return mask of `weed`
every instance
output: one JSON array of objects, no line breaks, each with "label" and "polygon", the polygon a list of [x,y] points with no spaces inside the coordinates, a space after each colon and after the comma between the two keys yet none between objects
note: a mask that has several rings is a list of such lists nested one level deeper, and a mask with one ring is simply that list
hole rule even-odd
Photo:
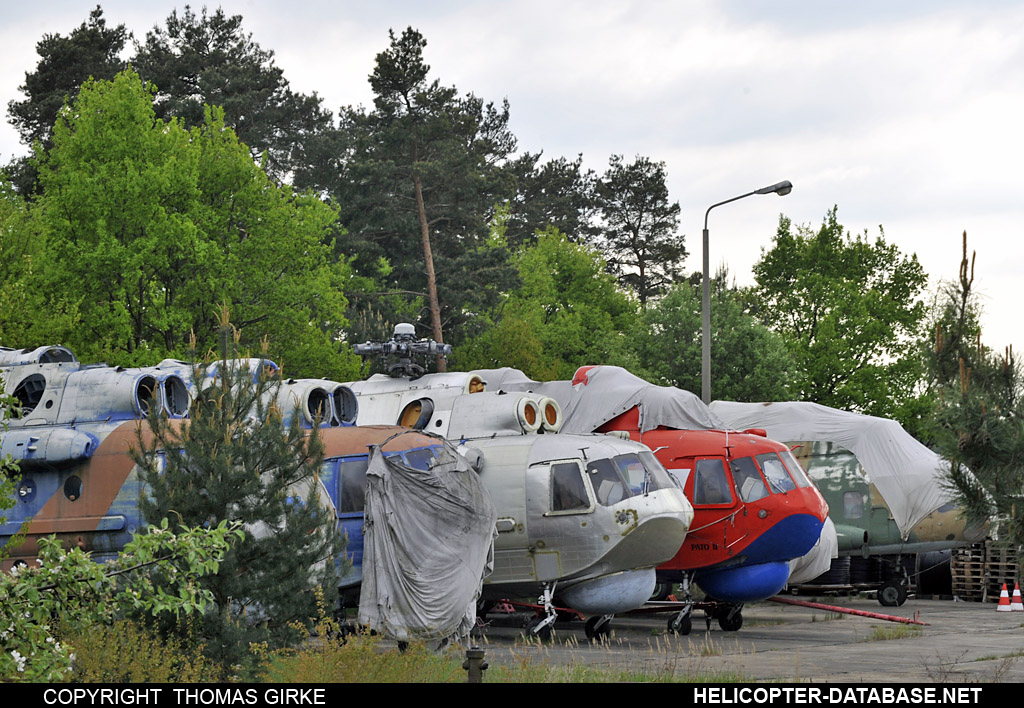
[{"label": "weed", "polygon": [[721,644],[716,644],[709,634],[705,634],[703,640],[698,643],[696,654],[703,657],[714,656],[718,656],[722,655],[723,651]]},{"label": "weed", "polygon": [[921,630],[919,626],[903,624],[899,624],[894,626],[877,626],[873,628],[871,633],[866,637],[864,641],[880,641],[901,639],[921,636]]},{"label": "weed", "polygon": [[936,683],[963,682],[963,673],[956,670],[958,665],[962,663],[967,654],[966,650],[957,657],[952,659],[948,657],[944,657],[940,655],[936,655],[937,662],[933,665],[926,661],[921,660],[930,681]]},{"label": "weed", "polygon": [[156,682],[160,683],[179,682],[193,683],[215,681],[220,678],[218,668],[203,656],[203,646],[172,638],[162,638],[155,632],[142,625],[126,620],[121,620],[109,625],[94,625],[76,633],[65,635],[64,640],[74,649],[74,681],[85,682],[121,683]]}]

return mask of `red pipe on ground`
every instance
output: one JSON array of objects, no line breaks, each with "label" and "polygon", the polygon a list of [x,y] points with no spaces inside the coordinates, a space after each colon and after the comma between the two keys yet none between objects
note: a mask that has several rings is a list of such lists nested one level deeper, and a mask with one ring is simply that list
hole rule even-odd
[{"label": "red pipe on ground", "polygon": [[824,610],[831,612],[841,613],[861,616],[888,621],[925,626],[929,624],[918,620],[916,611],[913,619],[902,617],[853,609],[844,607],[825,605],[825,604],[780,597],[767,598],[770,601],[786,604]]}]

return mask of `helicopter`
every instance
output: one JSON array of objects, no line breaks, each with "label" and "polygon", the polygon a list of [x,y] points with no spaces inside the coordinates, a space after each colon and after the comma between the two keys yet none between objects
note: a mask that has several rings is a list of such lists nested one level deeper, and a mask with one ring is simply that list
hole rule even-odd
[{"label": "helicopter", "polygon": [[586,631],[589,639],[608,635],[611,615],[641,606],[650,596],[656,583],[655,567],[677,553],[694,515],[691,504],[647,446],[615,435],[559,433],[563,421],[560,405],[550,397],[504,390],[489,390],[483,377],[468,373],[426,374],[416,359],[451,352],[431,340],[416,340],[412,325],[401,324],[390,342],[355,345],[355,352],[364,356],[380,355],[389,373],[346,384],[359,400],[358,425],[397,423],[442,436],[456,445],[478,473],[498,510],[493,571],[482,588],[485,601],[540,594],[544,615],[530,628],[533,635],[548,637],[560,606],[587,616]]},{"label": "helicopter", "polygon": [[667,622],[670,630],[683,635],[691,631],[693,602],[690,586],[695,581],[712,601],[703,603],[708,622],[715,618],[725,632],[742,628],[742,604],[772,597],[788,584],[791,561],[808,553],[818,541],[829,510],[824,500],[785,445],[768,439],[763,430],[730,431],[694,394],[680,389],[652,385],[618,366],[588,366],[579,368],[571,381],[534,382],[515,369],[478,370],[474,373],[510,390],[529,390],[560,402],[565,420],[563,430],[624,434],[651,447],[656,457],[678,481],[695,508],[694,520],[684,544],[673,557],[658,566],[659,593],[654,597],[666,597],[674,583],[682,583],[684,608]]},{"label": "helicopter", "polygon": [[805,579],[808,586],[832,585],[874,590],[882,606],[900,606],[906,601],[915,564],[919,577],[938,580],[938,567],[948,565],[951,549],[976,543],[985,537],[986,528],[967,524],[942,481],[949,463],[914,439],[894,420],[843,411],[808,402],[746,403],[714,401],[710,408],[731,425],[757,425],[793,447],[794,455],[830,503],[838,537],[838,557],[827,572],[816,578]]}]

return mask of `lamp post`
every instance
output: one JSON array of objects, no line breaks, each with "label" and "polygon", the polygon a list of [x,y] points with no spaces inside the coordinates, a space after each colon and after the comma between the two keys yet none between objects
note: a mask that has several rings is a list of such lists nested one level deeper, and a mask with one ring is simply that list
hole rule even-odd
[{"label": "lamp post", "polygon": [[767,194],[774,193],[784,197],[792,191],[792,183],[787,180],[744,194],[711,205],[706,212],[703,232],[702,327],[702,401],[706,404],[710,404],[710,297],[709,274],[709,233],[707,224],[710,211],[716,207],[747,197],[757,194]]}]

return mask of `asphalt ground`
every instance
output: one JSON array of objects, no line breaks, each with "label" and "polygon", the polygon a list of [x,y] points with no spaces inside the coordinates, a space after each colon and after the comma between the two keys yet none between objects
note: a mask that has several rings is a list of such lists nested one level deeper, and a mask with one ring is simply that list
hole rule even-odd
[{"label": "asphalt ground", "polygon": [[587,664],[595,667],[640,669],[655,675],[667,672],[682,676],[738,675],[742,681],[757,682],[929,683],[1024,682],[1024,612],[996,612],[996,604],[911,598],[900,608],[886,608],[870,597],[836,598],[793,597],[847,608],[920,620],[928,625],[915,627],[872,618],[767,602],[744,606],[742,628],[732,633],[721,630],[716,619],[707,624],[701,611],[694,612],[692,630],[688,636],[675,636],[666,629],[670,613],[615,617],[611,637],[594,644],[586,639],[582,621],[557,622],[551,639],[543,643],[523,635],[532,615],[522,612],[506,615],[491,613],[477,640],[490,664],[527,658],[538,662]]}]

